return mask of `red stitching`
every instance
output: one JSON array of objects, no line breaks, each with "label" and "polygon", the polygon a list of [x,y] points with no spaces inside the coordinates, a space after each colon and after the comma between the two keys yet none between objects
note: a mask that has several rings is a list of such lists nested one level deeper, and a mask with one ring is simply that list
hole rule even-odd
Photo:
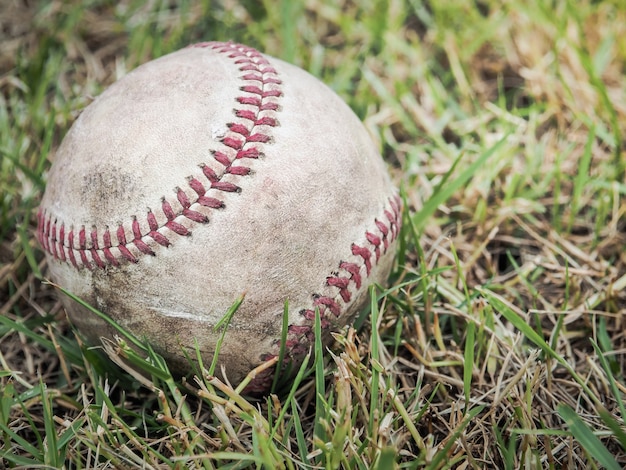
[{"label": "red stitching", "polygon": [[256,147],[252,147],[252,148],[244,150],[239,151],[237,154],[236,158],[239,159],[249,158],[254,159],[258,158],[262,155],[263,155]]},{"label": "red stitching", "polygon": [[[119,266],[121,262],[137,263],[140,255],[157,255],[149,243],[153,241],[160,246],[167,247],[172,244],[172,236],[164,229],[181,236],[189,236],[194,224],[205,224],[210,220],[206,215],[191,208],[195,204],[211,209],[223,209],[225,205],[222,199],[207,195],[209,190],[219,191],[223,193],[240,192],[242,188],[231,182],[221,181],[226,174],[242,177],[251,175],[250,167],[232,164],[236,160],[260,158],[263,154],[257,144],[269,144],[271,140],[268,130],[258,126],[278,127],[278,120],[273,116],[264,115],[268,112],[277,112],[280,108],[277,99],[282,96],[281,82],[276,71],[262,54],[250,47],[232,43],[207,42],[196,44],[189,47],[209,48],[234,60],[243,74],[239,79],[243,81],[239,89],[243,94],[235,98],[236,103],[253,106],[257,109],[234,109],[235,116],[251,122],[248,126],[240,123],[226,123],[232,135],[220,139],[226,150],[212,150],[212,157],[225,167],[220,175],[204,163],[199,164],[209,184],[205,185],[198,179],[190,176],[186,182],[191,191],[190,195],[180,187],[175,188],[176,200],[182,208],[175,210],[169,200],[175,201],[172,196],[161,198],[161,208],[167,221],[160,226],[150,208],[145,216],[149,229],[146,233],[141,233],[141,225],[136,215],[130,218],[132,240],[127,240],[126,231],[123,224],[119,223],[116,233],[117,243],[113,245],[109,228],[105,227],[101,248],[98,239],[97,230],[94,226],[88,239],[84,227],[79,227],[77,233],[72,225],[65,237],[65,222],[59,220],[46,210],[39,209],[37,236],[43,249],[51,254],[54,258],[71,264],[77,269],[102,269],[108,266]],[[74,240],[78,233],[78,247]]]},{"label": "red stitching", "polygon": [[97,266],[102,269],[105,265],[98,253],[99,248],[98,245],[97,231],[94,226],[90,234],[92,245],[91,252],[92,258]]},{"label": "red stitching", "polygon": [[[380,231],[379,236],[367,230],[365,236],[366,243],[373,245],[373,252],[365,246],[359,247],[353,243],[351,248],[352,254],[357,258],[357,262],[340,262],[338,272],[326,278],[326,286],[334,289],[335,295],[315,295],[312,304],[319,309],[322,329],[330,328],[332,322],[328,319],[333,317],[338,318],[342,313],[344,304],[350,302],[352,295],[350,288],[353,283],[355,290],[361,289],[363,277],[360,269],[364,268],[368,277],[370,273],[372,264],[371,256],[375,254],[374,265],[379,261],[380,256],[376,255],[376,250],[380,250],[380,255],[386,253],[390,245],[398,236],[401,223],[401,199],[396,195],[388,200],[388,207],[383,213],[390,215],[386,224],[374,218],[374,226]],[[306,322],[301,325],[290,325],[288,331],[288,344],[293,344],[303,338],[311,341],[315,316],[315,309],[305,309],[300,312]]]},{"label": "red stitching", "polygon": [[[79,269],[79,267],[76,261],[74,253],[75,249],[74,246],[74,242],[73,229],[70,229],[70,231],[68,234],[68,252],[71,264],[76,268]],[[59,248],[63,250],[63,247],[59,247]]]},{"label": "red stitching", "polygon": [[79,232],[79,247],[80,251],[79,252],[83,265],[90,269],[91,269],[91,265],[88,260],[86,254],[87,249],[86,244],[85,228],[86,227],[82,226]]},{"label": "red stitching", "polygon": [[[59,245],[60,249],[59,251],[61,260],[64,261],[66,260],[65,254],[65,250],[62,249],[63,246],[65,241],[65,229],[64,225],[61,225],[59,232],[59,240],[58,238],[57,242]],[[55,224],[55,231],[56,229],[56,222]],[[54,243],[53,241],[53,245],[54,247]]]},{"label": "red stitching", "polygon": [[[231,162],[227,155],[224,153],[219,151],[215,151],[214,150],[213,155],[216,161],[217,161],[226,167],[230,166]],[[205,171],[208,171],[213,172],[214,177],[213,181],[218,179],[217,175],[215,174],[212,169],[203,164],[204,165],[201,165],[203,169],[203,172],[208,176]]]},{"label": "red stitching", "polygon": [[351,295],[348,289],[350,281],[350,278],[344,277],[333,277],[329,276],[327,279],[327,285],[339,288],[339,292],[344,302],[350,302]]},{"label": "red stitching", "polygon": [[[308,351],[315,338],[314,330],[315,314],[315,307],[319,309],[322,330],[329,330],[333,324],[333,319],[339,318],[343,312],[346,304],[351,300],[352,294],[349,289],[353,285],[356,290],[361,288],[364,277],[360,270],[365,269],[365,277],[369,276],[372,268],[372,264],[376,264],[399,234],[399,230],[401,223],[401,198],[397,195],[388,199],[388,207],[383,210],[387,223],[375,218],[372,227],[364,233],[364,243],[362,247],[352,243],[351,252],[356,258],[356,262],[340,262],[338,272],[326,277],[326,286],[332,290],[328,295],[313,295],[312,308],[300,310],[300,314],[305,319],[301,325],[289,325],[285,345],[286,355],[282,367],[286,367],[290,361],[303,357]],[[267,391],[271,385],[275,370],[268,370],[264,374],[256,377],[248,386],[245,391],[251,393],[262,393]],[[264,355],[261,359],[266,361],[279,355],[270,353]],[[275,342],[274,348],[279,349],[279,341]]]},{"label": "red stitching", "polygon": [[371,259],[371,254],[370,250],[366,247],[362,247],[355,244],[352,244],[351,248],[352,254],[356,256],[360,256],[363,260],[366,267],[366,270],[368,277],[372,269],[370,257]]},{"label": "red stitching", "polygon": [[104,251],[105,257],[109,262],[112,265],[117,267],[119,264],[117,260],[112,253],[110,249],[112,246],[110,233],[108,225],[105,230],[103,235],[104,245]]}]

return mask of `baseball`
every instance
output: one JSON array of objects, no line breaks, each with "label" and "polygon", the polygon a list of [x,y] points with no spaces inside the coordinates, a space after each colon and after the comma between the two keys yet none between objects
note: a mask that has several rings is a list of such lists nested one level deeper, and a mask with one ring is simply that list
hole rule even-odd
[{"label": "baseball", "polygon": [[[401,217],[400,201],[382,159],[358,118],[334,92],[304,70],[240,44],[210,42],[196,44],[142,65],[108,88],[81,113],[55,154],[38,215],[38,238],[47,258],[49,279],[103,312],[160,352],[174,372],[186,373],[190,367],[183,351],[194,357],[196,340],[205,364],[211,364],[222,331],[215,328],[234,302],[244,294],[243,302],[232,317],[218,355],[218,370],[224,367],[226,379],[236,386],[251,370],[279,354],[285,301],[289,307],[285,349],[289,363],[299,365],[313,342],[315,310],[319,309],[326,342],[330,332],[349,324],[368,301],[368,285],[385,282],[392,266]],[[90,342],[98,343],[102,337],[114,337],[108,324],[64,295],[62,301],[71,320]],[[273,375],[260,374],[247,389],[254,393],[267,392]]]}]

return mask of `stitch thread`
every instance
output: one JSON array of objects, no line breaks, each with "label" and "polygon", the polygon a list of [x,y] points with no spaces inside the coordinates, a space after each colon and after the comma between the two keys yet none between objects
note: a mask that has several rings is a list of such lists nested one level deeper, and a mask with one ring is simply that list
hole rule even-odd
[{"label": "stitch thread", "polygon": [[[348,289],[352,282],[356,289],[360,289],[362,283],[361,268],[358,264],[342,262],[339,265],[339,272],[326,278],[326,286],[337,289],[335,297],[316,295],[313,301],[313,309],[304,310],[299,313],[309,322],[314,321],[315,317],[315,308],[319,308],[323,328],[330,327],[332,317],[337,318],[341,315],[342,308],[341,303],[348,303],[351,299],[352,294]],[[386,209],[385,214],[387,218],[387,223],[382,222],[375,219],[374,223],[380,232],[380,237],[368,231],[365,232],[365,239],[372,249],[375,256],[375,263],[379,261],[381,255],[385,253],[398,234],[401,221],[401,201],[398,195],[389,199],[388,203],[390,210]],[[354,255],[357,250],[368,277],[371,271],[372,264],[371,260],[372,252],[367,246],[358,246],[352,243],[352,251]],[[312,334],[313,324],[308,326],[310,331],[306,331],[306,326],[300,325],[289,326],[288,333],[296,340],[303,336],[309,338]],[[369,253],[367,257],[363,255]]]},{"label": "stitch thread", "polygon": [[[279,106],[276,100],[282,96],[281,81],[276,71],[262,54],[250,47],[232,43],[203,42],[188,47],[209,48],[232,59],[242,73],[240,90],[242,94],[234,99],[239,104],[255,107],[256,109],[234,109],[235,116],[248,121],[249,125],[238,123],[226,123],[231,134],[220,140],[226,149],[211,151],[213,158],[225,168],[219,174],[205,163],[199,165],[208,182],[208,187],[198,179],[191,176],[187,178],[187,185],[192,191],[192,198],[180,187],[175,187],[175,196],[182,209],[175,212],[170,202],[164,195],[161,199],[161,209],[167,221],[160,227],[152,210],[148,209],[145,217],[149,228],[148,233],[142,233],[137,216],[131,216],[131,228],[128,239],[124,225],[119,223],[113,238],[107,225],[102,236],[102,247],[99,242],[97,228],[93,227],[88,237],[84,226],[76,228],[59,220],[47,211],[39,209],[37,236],[43,249],[60,261],[69,262],[75,269],[103,269],[109,266],[118,267],[124,262],[137,263],[141,255],[157,256],[151,242],[166,248],[173,243],[171,232],[180,236],[190,236],[194,224],[207,224],[210,217],[193,209],[194,203],[209,209],[219,210],[225,207],[224,201],[209,191],[217,191],[223,193],[238,193],[242,189],[234,183],[221,180],[226,174],[242,177],[252,174],[250,168],[241,163],[242,159],[258,159],[264,154],[257,144],[271,144],[271,137],[258,126],[276,127],[279,123],[275,116],[266,114],[278,112]],[[78,235],[77,246],[75,239]]]}]

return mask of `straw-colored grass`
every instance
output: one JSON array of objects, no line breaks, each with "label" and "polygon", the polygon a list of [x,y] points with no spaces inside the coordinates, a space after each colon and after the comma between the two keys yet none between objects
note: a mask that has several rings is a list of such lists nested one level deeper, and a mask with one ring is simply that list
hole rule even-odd
[{"label": "straw-colored grass", "polygon": [[[0,5],[0,467],[19,468],[602,468],[626,467],[626,154],[626,11],[622,1],[563,0],[448,2],[349,0],[179,2],[149,1],[31,2],[8,0]],[[108,85],[139,64],[198,40],[232,40],[243,42],[309,70],[337,91],[364,121],[388,163],[406,202],[398,261],[388,286],[371,287],[372,301],[353,328],[337,335],[331,352],[317,342],[307,367],[286,392],[255,402],[208,375],[175,380],[162,360],[147,347],[141,355],[128,347],[131,337],[93,347],[83,344],[68,323],[54,287],[46,282],[46,265],[34,239],[35,215],[52,153],[81,109]]]}]

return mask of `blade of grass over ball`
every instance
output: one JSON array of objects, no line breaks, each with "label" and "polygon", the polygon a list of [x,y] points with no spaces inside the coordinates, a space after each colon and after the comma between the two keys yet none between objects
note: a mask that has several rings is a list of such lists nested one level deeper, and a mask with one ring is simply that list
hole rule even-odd
[{"label": "blade of grass over ball", "polygon": [[181,352],[185,358],[192,369],[195,375],[201,377],[204,375],[204,369],[205,371],[204,362],[200,349],[199,343],[197,338],[193,338],[194,348],[193,347],[195,362],[191,357],[188,351],[181,345]]},{"label": "blade of grass over ball", "polygon": [[117,323],[117,322],[107,315],[76,296],[64,288],[49,281],[46,282],[58,289],[65,295],[97,316],[111,326],[136,347],[141,350],[147,353],[147,349],[144,343]]},{"label": "blade of grass over ball", "polygon": [[227,330],[231,320],[234,315],[242,303],[245,297],[245,292],[239,297],[237,298],[217,324],[214,327],[214,332],[222,328],[222,332],[217,340],[214,354],[208,371],[209,375],[213,376],[217,367],[219,352],[224,341]]},{"label": "blade of grass over ball", "polygon": [[[268,359],[248,372],[248,374],[241,380],[239,384],[235,389],[235,393],[240,394],[245,390],[250,383],[261,373],[267,373],[266,371],[273,369],[278,361],[277,356],[272,358]],[[228,373],[226,367],[222,365],[222,371],[227,375]]]},{"label": "blade of grass over ball", "polygon": [[282,323],[280,345],[278,359],[271,388],[271,392],[275,393],[283,368],[286,351],[287,336],[289,324],[289,303],[288,299],[285,299],[283,312],[282,319]]},{"label": "blade of grass over ball", "polygon": [[619,470],[623,467],[619,465],[611,454],[594,433],[583,421],[573,409],[566,404],[562,404],[557,407],[558,413],[565,421],[572,434],[580,443],[585,452],[606,469],[611,470]]},{"label": "blade of grass over ball", "polygon": [[162,380],[172,376],[166,364],[164,359],[156,352],[152,346],[148,343],[146,347],[148,351],[148,357],[144,361],[153,366],[160,372],[158,376]]},{"label": "blade of grass over ball", "polygon": [[[170,372],[164,372],[162,369],[152,358],[155,353],[151,349],[148,344],[144,345],[145,349],[144,354],[140,354],[123,339],[118,337],[116,342],[104,337],[101,342],[104,351],[112,362],[116,364],[136,380],[150,390],[154,389],[153,383],[143,374],[146,374],[154,379],[165,380]],[[149,356],[146,359],[145,355]]]},{"label": "blade of grass over ball", "polygon": [[238,309],[243,302],[245,297],[245,292],[236,299],[223,316],[216,324],[214,327],[215,330],[222,328],[226,329],[230,323],[234,314],[235,314]]}]

